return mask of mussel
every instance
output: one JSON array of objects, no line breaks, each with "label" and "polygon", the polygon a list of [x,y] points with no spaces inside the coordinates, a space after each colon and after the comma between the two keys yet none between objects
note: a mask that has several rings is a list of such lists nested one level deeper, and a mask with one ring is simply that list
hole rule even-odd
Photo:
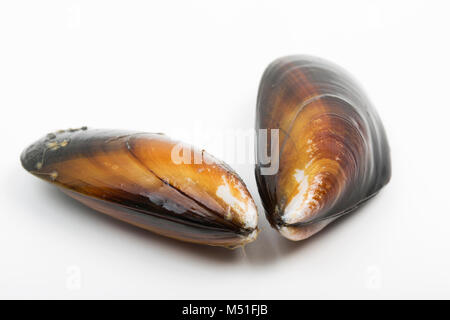
[{"label": "mussel", "polygon": [[254,202],[244,183],[233,170],[204,151],[192,148],[186,144],[175,141],[162,134],[112,130],[95,130],[84,128],[61,130],[47,135],[28,147],[21,155],[21,161],[24,168],[31,173],[57,186],[67,194],[91,208],[134,225],[165,236],[189,242],[233,248],[244,245],[254,240],[257,235],[257,210]]},{"label": "mussel", "polygon": [[[389,182],[391,174],[390,153],[385,131],[379,117],[363,91],[346,71],[331,63],[319,58],[308,56],[288,56],[276,60],[269,65],[262,76],[257,99],[256,122],[256,130],[268,130],[271,134],[259,135],[257,150],[257,163],[255,169],[258,188],[268,220],[283,236],[291,240],[300,240],[305,239],[318,232],[335,219],[351,212],[373,196]],[[260,146],[270,142],[271,155],[269,160],[266,149]],[[265,170],[269,166],[278,170]]]}]

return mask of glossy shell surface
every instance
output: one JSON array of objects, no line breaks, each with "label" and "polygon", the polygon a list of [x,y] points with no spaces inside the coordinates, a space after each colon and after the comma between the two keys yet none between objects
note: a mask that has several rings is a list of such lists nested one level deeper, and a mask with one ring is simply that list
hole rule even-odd
[{"label": "glossy shell surface", "polygon": [[318,58],[307,56],[290,56],[275,60],[266,70],[261,81],[258,96],[256,116],[256,129],[279,129],[278,157],[271,155],[271,166],[279,168],[275,174],[268,175],[262,174],[262,168],[267,166],[264,159],[264,151],[261,147],[257,151],[256,179],[267,217],[273,227],[280,231],[282,235],[291,240],[302,240],[318,232],[334,219],[352,211],[374,195],[389,181],[391,173],[389,148],[384,128],[377,113],[364,93],[354,80],[340,67]]},{"label": "glossy shell surface", "polygon": [[[189,242],[228,247],[235,247],[243,245],[254,240],[257,234],[257,213],[255,205],[244,183],[229,167],[211,156],[202,150],[198,150],[160,134],[110,130],[95,130],[84,128],[64,130],[49,134],[28,147],[21,155],[22,166],[29,172],[59,187],[70,196],[90,207],[113,217],[165,236]],[[183,155],[182,150],[189,150],[192,161],[188,163],[173,160],[173,156],[179,154]],[[202,161],[194,161],[194,153]]]}]

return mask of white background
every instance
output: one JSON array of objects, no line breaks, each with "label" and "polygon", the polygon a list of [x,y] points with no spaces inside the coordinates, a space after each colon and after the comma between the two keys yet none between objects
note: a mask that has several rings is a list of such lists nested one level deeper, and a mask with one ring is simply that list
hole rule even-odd
[{"label": "white background", "polygon": [[[0,106],[1,110],[0,205],[0,298],[387,298],[450,298],[450,204],[449,143],[450,7],[446,1],[157,1],[56,1],[2,1],[0,5]],[[258,84],[265,67],[276,57],[298,53],[317,55],[340,64],[358,79],[377,108],[386,128],[392,151],[393,175],[390,184],[361,210],[333,224],[311,239],[299,243],[289,242],[269,227],[260,209],[260,237],[243,251],[187,244],[164,238],[111,219],[84,207],[21,169],[19,154],[30,143],[53,130],[86,125],[91,127],[132,129],[159,132],[191,142],[193,129],[222,131],[253,128]],[[243,178],[261,209],[251,164],[230,163]],[[205,133],[201,146],[215,155],[218,144]]]}]

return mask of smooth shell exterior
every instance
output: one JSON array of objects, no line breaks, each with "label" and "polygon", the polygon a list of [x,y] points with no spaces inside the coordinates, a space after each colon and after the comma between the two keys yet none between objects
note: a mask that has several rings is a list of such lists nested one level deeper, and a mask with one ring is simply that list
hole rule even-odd
[{"label": "smooth shell exterior", "polygon": [[255,171],[258,187],[267,216],[272,226],[279,230],[284,237],[293,240],[302,240],[316,233],[336,218],[352,211],[379,191],[389,181],[391,173],[389,148],[384,129],[378,115],[363,92],[349,75],[339,67],[321,59],[307,56],[290,56],[275,60],[266,70],[261,81],[258,95],[256,129],[279,129],[279,158],[272,156],[271,166],[280,168],[274,175],[261,175],[261,168],[267,166],[262,159],[266,151],[258,146],[256,171]]},{"label": "smooth shell exterior", "polygon": [[[51,133],[30,146],[21,155],[22,164],[25,169],[35,175],[60,187],[64,192],[88,206],[116,218],[162,235],[185,241],[218,246],[233,247],[243,245],[255,239],[257,232],[257,212],[254,202],[245,185],[231,169],[202,150],[187,149],[191,147],[172,140],[165,135],[113,130],[95,130],[84,128],[73,129]],[[192,155],[192,164],[172,160],[174,149],[181,156]],[[201,157],[199,162],[194,159],[194,152]],[[191,155],[186,152],[193,150]]]}]

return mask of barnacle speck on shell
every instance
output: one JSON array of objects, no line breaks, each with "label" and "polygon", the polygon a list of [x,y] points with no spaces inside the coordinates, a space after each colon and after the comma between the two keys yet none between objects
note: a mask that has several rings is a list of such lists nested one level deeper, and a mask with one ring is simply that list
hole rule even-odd
[{"label": "barnacle speck on shell", "polygon": [[[94,130],[83,127],[78,129],[61,130],[47,135],[29,146],[21,155],[21,161],[24,168],[34,175],[55,185],[67,194],[91,208],[126,222],[161,235],[189,242],[234,248],[254,241],[258,233],[257,224],[257,210],[253,200],[244,183],[232,169],[202,150],[198,150],[161,134],[111,130]],[[184,150],[192,150],[192,155],[200,155],[202,161],[181,162],[173,160],[173,153],[179,145]]]}]

